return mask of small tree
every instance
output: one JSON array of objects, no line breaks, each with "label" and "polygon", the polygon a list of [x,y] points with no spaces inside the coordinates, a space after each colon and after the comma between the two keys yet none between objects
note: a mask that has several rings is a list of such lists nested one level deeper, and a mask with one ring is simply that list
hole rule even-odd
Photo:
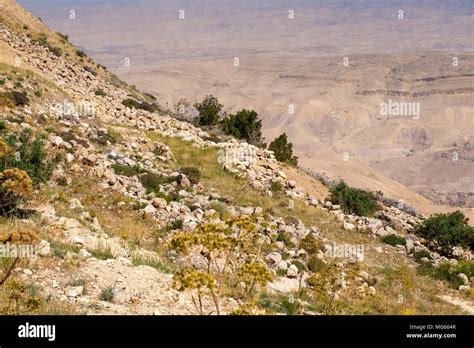
[{"label": "small tree", "polygon": [[449,254],[453,246],[460,246],[474,248],[474,227],[468,226],[468,220],[461,211],[456,211],[448,214],[436,214],[425,220],[415,228],[415,233],[428,240],[437,242],[441,250],[445,254]]},{"label": "small tree", "polygon": [[218,99],[211,95],[207,95],[201,103],[195,103],[194,106],[199,112],[199,121],[198,121],[200,125],[209,125],[211,126],[216,125],[219,119],[219,114],[224,106],[219,103]]},{"label": "small tree", "polygon": [[359,216],[371,216],[380,208],[373,194],[369,192],[350,187],[342,180],[338,185],[331,189],[331,202],[334,204],[340,205],[343,211],[347,214],[355,214]]},{"label": "small tree", "polygon": [[253,110],[249,110],[243,109],[235,114],[231,114],[227,117],[222,120],[222,127],[224,132],[229,135],[232,135],[239,139],[245,139],[249,143],[258,146],[262,146],[262,121],[258,119],[258,114]]},{"label": "small tree", "polygon": [[293,144],[288,142],[286,133],[283,133],[278,137],[271,142],[269,146],[269,150],[273,151],[277,160],[281,162],[287,163],[296,167],[298,162],[298,157],[293,156]]}]

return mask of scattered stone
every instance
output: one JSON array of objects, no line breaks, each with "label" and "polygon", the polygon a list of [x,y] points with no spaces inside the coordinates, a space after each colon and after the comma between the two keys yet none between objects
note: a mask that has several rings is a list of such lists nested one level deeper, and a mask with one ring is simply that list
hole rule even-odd
[{"label": "scattered stone", "polygon": [[83,286],[77,286],[73,287],[67,287],[65,291],[65,296],[75,298],[82,295],[83,293]]},{"label": "scattered stone", "polygon": [[291,264],[287,270],[287,277],[292,278],[297,277],[298,275],[299,270],[298,269],[295,265]]},{"label": "scattered stone", "polygon": [[276,265],[279,264],[282,259],[283,259],[280,253],[276,252],[271,252],[273,253],[268,254],[266,258],[266,260]]}]

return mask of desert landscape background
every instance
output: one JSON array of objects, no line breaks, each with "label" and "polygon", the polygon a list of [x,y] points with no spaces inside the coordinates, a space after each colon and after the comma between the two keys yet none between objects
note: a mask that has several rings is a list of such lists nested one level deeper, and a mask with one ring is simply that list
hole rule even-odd
[{"label": "desert landscape background", "polygon": [[[71,41],[125,80],[156,95],[160,103],[170,108],[183,97],[192,103],[212,93],[224,104],[227,113],[246,108],[254,108],[263,120],[265,139],[269,141],[285,131],[293,143],[301,165],[335,178],[342,178],[352,185],[367,189],[383,191],[385,195],[401,200],[425,213],[461,208],[474,220],[474,74],[473,1],[287,1],[166,1],[132,0],[111,1],[23,0],[22,4],[56,30],[69,35]],[[421,117],[381,115],[381,103],[389,101],[419,103]]]}]

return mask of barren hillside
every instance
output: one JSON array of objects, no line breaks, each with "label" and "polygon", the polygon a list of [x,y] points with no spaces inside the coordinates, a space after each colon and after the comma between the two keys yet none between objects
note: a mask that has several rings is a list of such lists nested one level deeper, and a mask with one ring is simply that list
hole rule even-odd
[{"label": "barren hillside", "polygon": [[304,314],[472,314],[472,255],[470,238],[449,246],[414,234],[427,218],[392,201],[357,191],[370,200],[375,212],[366,215],[351,213],[328,197],[330,187],[300,170],[277,161],[273,152],[233,139],[221,139],[189,123],[168,116],[158,99],[123,82],[70,43],[64,34],[54,32],[12,0],[3,0],[0,15],[0,240],[3,245],[25,245],[29,247],[23,258],[9,253],[0,263],[0,314],[204,314]]}]

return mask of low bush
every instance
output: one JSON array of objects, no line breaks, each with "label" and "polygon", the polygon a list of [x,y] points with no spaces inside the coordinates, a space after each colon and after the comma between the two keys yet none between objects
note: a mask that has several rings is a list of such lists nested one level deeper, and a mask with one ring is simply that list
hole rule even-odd
[{"label": "low bush", "polygon": [[29,103],[29,99],[24,92],[16,91],[12,91],[11,94],[15,103],[16,106],[23,106],[28,104]]},{"label": "low bush", "polygon": [[97,248],[89,250],[89,251],[92,255],[94,257],[98,259],[103,260],[113,259],[114,257],[111,250],[110,246],[106,245],[98,244]]},{"label": "low bush", "polygon": [[373,216],[375,212],[379,210],[379,206],[373,194],[362,190],[350,187],[343,180],[331,190],[331,195],[330,199],[333,204],[340,205],[343,211],[347,214],[355,214],[359,216]]},{"label": "low bush", "polygon": [[151,104],[146,102],[140,102],[136,100],[131,98],[127,98],[122,101],[122,104],[127,107],[131,109],[135,108],[136,109],[141,109],[152,113],[160,111],[160,106],[155,103]]},{"label": "low bush", "polygon": [[82,58],[86,57],[86,53],[83,51],[79,49],[77,49],[76,52],[77,55]]},{"label": "low bush", "polygon": [[122,137],[120,133],[112,129],[107,129],[106,139],[112,144],[116,144],[122,141]]},{"label": "low bush", "polygon": [[139,177],[141,184],[145,187],[148,192],[152,192],[159,193],[160,191],[160,185],[163,185],[167,183],[167,179],[168,179],[153,173],[149,172],[143,174]]},{"label": "low bush", "polygon": [[430,258],[430,252],[427,250],[420,250],[422,251],[415,252],[413,255],[414,259],[418,262],[421,262],[421,259],[427,257],[425,258]]},{"label": "low bush", "polygon": [[0,171],[10,168],[17,168],[26,171],[35,184],[47,182],[51,176],[54,167],[54,163],[48,160],[47,152],[44,146],[45,139],[45,135],[41,134],[34,137],[31,129],[27,128],[18,134],[14,133],[7,134],[5,137],[5,142],[11,149],[11,151],[0,159]]},{"label": "low bush", "polygon": [[96,70],[91,67],[87,66],[86,67],[85,65],[84,70],[90,73],[95,76],[99,75],[98,74]]},{"label": "low bush", "polygon": [[109,287],[102,289],[102,290],[99,296],[99,299],[103,301],[112,302],[115,296],[115,291],[114,287],[110,286]]},{"label": "low bush", "polygon": [[307,268],[311,271],[316,273],[317,272],[321,271],[326,266],[324,262],[315,255],[311,255],[313,256],[310,256],[307,262]]},{"label": "low bush", "polygon": [[277,236],[277,241],[283,242],[286,246],[290,247],[294,247],[295,246],[293,242],[291,240],[291,234],[290,234],[286,232],[279,232]]},{"label": "low bush", "polygon": [[323,250],[322,249],[321,245],[317,242],[316,238],[311,234],[309,234],[301,241],[300,246],[303,249],[310,255],[316,254],[319,250]]},{"label": "low bush", "polygon": [[282,183],[278,181],[275,181],[271,183],[270,187],[270,191],[274,193],[277,193],[282,192],[284,187],[283,187]]},{"label": "low bush", "polygon": [[474,248],[474,227],[468,226],[468,220],[461,211],[457,211],[447,214],[436,214],[425,220],[415,228],[414,233],[430,241],[437,243],[442,253],[446,255],[450,255],[452,247],[456,246],[469,247],[472,251]]},{"label": "low bush", "polygon": [[435,277],[433,278],[437,279],[442,280],[449,282],[452,287],[456,289],[461,285],[463,285],[463,280],[458,276],[461,272],[466,275],[468,279],[474,276],[474,262],[462,261],[455,265],[447,262],[441,264],[437,267],[435,267],[431,264],[422,264],[417,268],[417,272],[422,275]]},{"label": "low bush", "polygon": [[223,130],[227,135],[231,135],[239,139],[244,139],[250,144],[257,146],[262,146],[263,142],[262,135],[262,121],[258,118],[258,114],[253,110],[249,110],[243,109],[235,114],[231,114],[227,117],[226,117],[221,121],[221,125]]},{"label": "low bush", "polygon": [[406,239],[402,237],[398,236],[394,234],[390,234],[381,238],[381,241],[385,243],[393,246],[400,245],[405,245],[406,243]]},{"label": "low bush", "polygon": [[107,96],[107,93],[101,89],[97,89],[95,92],[95,95],[98,96]]},{"label": "low bush", "polygon": [[135,176],[144,172],[144,170],[137,166],[130,166],[117,163],[116,162],[113,166],[113,167],[115,174],[130,177]]}]

